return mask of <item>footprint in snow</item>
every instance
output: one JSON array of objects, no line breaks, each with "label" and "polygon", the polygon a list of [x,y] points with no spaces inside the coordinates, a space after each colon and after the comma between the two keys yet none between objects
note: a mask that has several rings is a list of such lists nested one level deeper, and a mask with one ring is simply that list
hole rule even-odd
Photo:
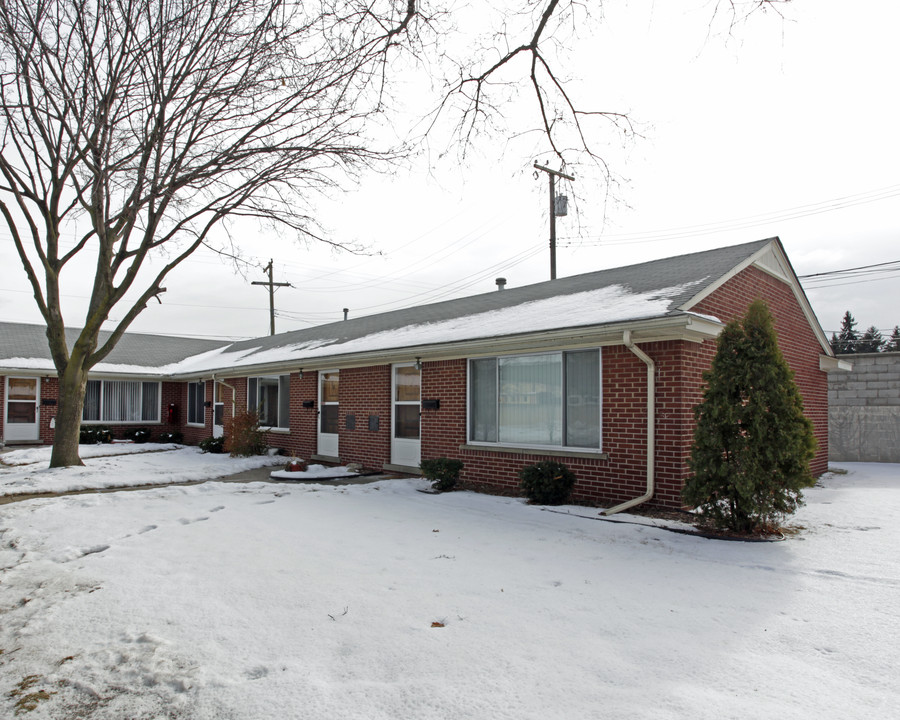
[{"label": "footprint in snow", "polygon": [[194,523],[208,520],[210,518],[203,516],[205,517],[200,517],[192,519],[185,518],[181,518],[177,521],[183,525],[186,525]]},{"label": "footprint in snow", "polygon": [[244,671],[244,675],[251,680],[257,680],[266,677],[269,673],[269,669],[264,666],[255,666]]},{"label": "footprint in snow", "polygon": [[157,529],[158,526],[154,525],[147,525],[140,530],[139,529],[138,534],[143,534],[151,531]]},{"label": "footprint in snow", "polygon": [[101,553],[109,549],[110,545],[97,545],[86,549],[82,550],[82,557],[93,554]]},{"label": "footprint in snow", "polygon": [[220,505],[209,510],[210,513],[217,512],[222,510],[226,508],[225,507]]}]

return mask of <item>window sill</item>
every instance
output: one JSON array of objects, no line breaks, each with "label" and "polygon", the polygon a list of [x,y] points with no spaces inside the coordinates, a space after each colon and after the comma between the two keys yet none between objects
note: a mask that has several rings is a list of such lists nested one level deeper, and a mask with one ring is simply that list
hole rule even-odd
[{"label": "window sill", "polygon": [[291,432],[289,428],[265,427],[260,427],[259,429],[261,432],[287,435]]},{"label": "window sill", "polygon": [[93,421],[95,420],[88,421],[82,420],[81,425],[84,426],[90,426],[113,425],[115,426],[126,425],[142,426],[147,425],[161,425],[161,421],[117,421],[105,420]]},{"label": "window sill", "polygon": [[185,427],[198,428],[205,428],[207,424],[203,423],[195,423],[187,422]]},{"label": "window sill", "polygon": [[459,451],[468,451],[543,456],[603,460],[609,460],[608,454],[600,451],[571,450],[556,448],[548,448],[524,447],[508,445],[496,445],[464,444],[459,446]]}]

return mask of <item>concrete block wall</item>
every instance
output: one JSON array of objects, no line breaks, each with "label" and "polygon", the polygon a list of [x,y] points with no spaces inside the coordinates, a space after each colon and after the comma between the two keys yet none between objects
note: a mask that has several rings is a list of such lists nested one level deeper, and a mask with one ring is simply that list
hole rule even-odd
[{"label": "concrete block wall", "polygon": [[837,462],[861,461],[866,462],[900,462],[900,353],[876,353],[841,356],[854,365],[852,372],[834,372],[829,375],[829,427],[830,460]]}]

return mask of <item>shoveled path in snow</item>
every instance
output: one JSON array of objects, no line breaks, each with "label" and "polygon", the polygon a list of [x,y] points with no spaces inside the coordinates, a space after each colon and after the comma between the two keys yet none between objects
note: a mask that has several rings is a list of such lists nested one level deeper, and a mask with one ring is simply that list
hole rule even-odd
[{"label": "shoveled path in snow", "polygon": [[290,484],[320,484],[324,482],[334,486],[343,485],[366,484],[402,477],[392,473],[329,478],[322,477],[292,480],[278,480],[270,477],[272,467],[264,467],[239,472],[228,476],[199,480],[142,485],[116,486],[65,491],[26,494],[0,495],[0,505],[42,498],[49,498],[102,493],[146,490],[177,486],[187,487],[212,481],[231,483],[247,483],[262,482]]}]

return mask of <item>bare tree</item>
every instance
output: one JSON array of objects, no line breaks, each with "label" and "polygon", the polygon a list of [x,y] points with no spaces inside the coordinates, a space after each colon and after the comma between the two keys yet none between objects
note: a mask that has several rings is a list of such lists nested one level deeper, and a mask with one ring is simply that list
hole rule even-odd
[{"label": "bare tree", "polygon": [[[493,81],[524,57],[529,68],[519,79],[529,88],[546,146],[562,158],[566,130],[580,151],[602,163],[584,121],[600,118],[627,132],[631,123],[624,114],[580,109],[546,49],[584,6],[577,0],[517,0],[516,27],[504,23],[489,33],[498,46],[492,58],[462,62],[443,54],[427,65],[439,36],[432,26],[443,15],[422,0],[2,0],[0,16],[0,207],[47,326],[47,338],[61,386],[51,467],[79,464],[78,437],[89,370],[107,356],[148,302],[165,292],[164,279],[230,218],[251,218],[280,225],[312,240],[335,243],[317,233],[308,213],[308,194],[334,185],[360,165],[383,163],[403,155],[403,149],[380,147],[368,131],[389,107],[390,85],[399,54],[408,53],[405,66],[453,67],[442,101],[421,114],[456,112],[463,143],[497,114]],[[95,264],[89,307],[74,345],[67,347],[60,282],[75,258],[89,256]],[[754,9],[782,0],[721,1],[734,17],[741,5]],[[100,342],[100,329],[115,307],[120,317],[108,339]]]},{"label": "bare tree", "polygon": [[[88,371],[107,356],[147,302],[165,292],[164,278],[208,239],[210,232],[226,218],[247,217],[279,223],[301,233],[312,233],[303,196],[360,164],[388,158],[365,137],[366,122],[381,109],[380,72],[415,17],[415,3],[382,3],[381,12],[362,2],[287,3],[280,0],[5,0],[0,6],[0,206],[46,324],[49,347],[61,383],[51,467],[79,464],[78,439]],[[94,282],[83,328],[71,349],[67,345],[59,279],[75,257],[86,254],[96,258]],[[99,342],[100,327],[129,291],[132,297],[108,340]],[[165,259],[161,269],[148,278],[138,275],[150,257]],[[76,232],[72,247],[63,242]]]}]

